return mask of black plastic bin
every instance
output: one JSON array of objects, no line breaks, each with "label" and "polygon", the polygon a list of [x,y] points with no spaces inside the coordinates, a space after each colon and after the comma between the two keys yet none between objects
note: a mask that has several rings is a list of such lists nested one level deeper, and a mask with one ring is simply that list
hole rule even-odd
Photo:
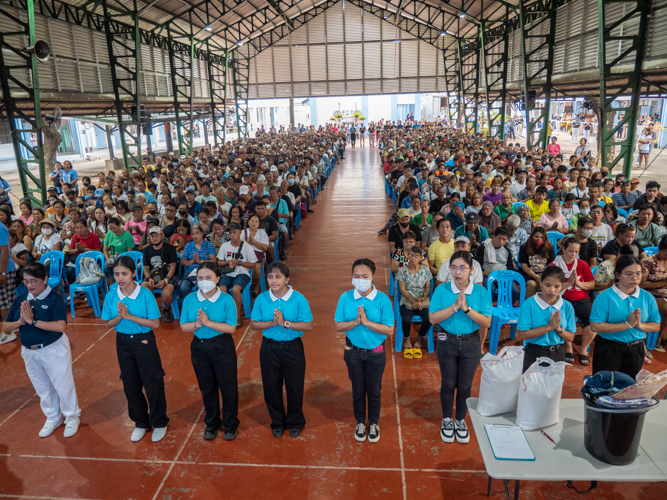
[{"label": "black plastic bin", "polygon": [[646,412],[658,405],[636,409],[611,409],[598,406],[585,401],[584,439],[585,447],[592,456],[601,461],[613,465],[624,465],[631,464],[636,459],[645,418]]}]

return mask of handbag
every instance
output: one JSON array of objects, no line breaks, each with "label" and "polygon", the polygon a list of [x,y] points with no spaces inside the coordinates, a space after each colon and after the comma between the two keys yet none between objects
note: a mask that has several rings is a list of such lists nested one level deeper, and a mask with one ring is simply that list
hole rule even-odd
[{"label": "handbag", "polygon": [[[221,266],[218,268],[220,275],[227,274],[234,272],[235,268],[233,269],[229,264],[225,264]],[[237,252],[234,257],[235,259],[239,259],[241,255],[241,251],[243,247],[244,242],[242,241],[239,247]]]},{"label": "handbag", "polygon": [[[430,304],[430,297],[427,297],[422,303],[422,308],[427,310]],[[411,301],[406,300],[404,304],[405,308],[409,310],[414,310],[413,305]]]}]

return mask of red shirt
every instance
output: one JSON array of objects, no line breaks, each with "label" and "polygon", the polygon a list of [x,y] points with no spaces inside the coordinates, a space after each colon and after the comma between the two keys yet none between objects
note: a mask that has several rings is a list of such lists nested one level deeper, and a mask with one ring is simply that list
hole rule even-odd
[{"label": "red shirt", "polygon": [[[578,280],[581,282],[593,282],[595,279],[588,264],[580,259],[577,259],[577,269],[576,269]],[[576,301],[587,298],[590,298],[587,291],[576,288],[568,288],[562,295],[563,298],[570,301]],[[570,264],[565,264],[570,271],[574,263]],[[553,262],[548,265],[553,265]]]},{"label": "red shirt", "polygon": [[[81,238],[78,233],[73,236],[71,240],[70,248],[76,248],[77,243],[81,243],[85,247],[90,250],[102,250],[102,244],[99,238],[95,233],[90,232],[87,238]],[[77,256],[84,252],[77,252]]]}]

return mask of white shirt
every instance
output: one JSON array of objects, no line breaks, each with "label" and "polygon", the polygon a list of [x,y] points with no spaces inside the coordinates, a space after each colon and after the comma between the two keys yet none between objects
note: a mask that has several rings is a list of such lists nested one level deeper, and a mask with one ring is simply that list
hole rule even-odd
[{"label": "white shirt", "polygon": [[48,240],[41,235],[36,236],[35,243],[39,253],[43,254],[54,249],[55,245],[62,242],[60,235],[56,234],[52,234]]},{"label": "white shirt", "polygon": [[[265,230],[261,229],[258,229],[255,235],[254,240],[262,244],[270,244],[269,238]],[[249,241],[249,231],[250,230],[246,229],[241,232],[241,240],[245,242]],[[248,243],[245,244],[249,246],[255,251],[258,252],[264,252],[255,246],[255,245]]]},{"label": "white shirt", "polygon": [[604,246],[610,241],[614,239],[613,231],[609,225],[602,223],[601,227],[594,227],[593,232],[590,238],[597,244]]},{"label": "white shirt", "polygon": [[[218,252],[217,257],[220,260],[228,261],[234,258],[239,251],[239,247],[234,247],[230,241],[222,244]],[[251,245],[247,244],[243,244],[239,258],[239,261],[247,263],[256,263],[257,259],[254,251]],[[244,274],[250,277],[250,270],[238,264],[233,271],[225,276],[234,277],[240,274]]]}]

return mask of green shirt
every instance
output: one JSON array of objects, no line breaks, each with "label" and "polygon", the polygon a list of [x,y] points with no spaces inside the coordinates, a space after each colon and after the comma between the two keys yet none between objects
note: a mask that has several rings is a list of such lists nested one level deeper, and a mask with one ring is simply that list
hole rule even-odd
[{"label": "green shirt", "polygon": [[[418,226],[422,223],[423,218],[421,213],[419,213],[413,218],[412,223]],[[426,221],[429,226],[432,226],[433,222],[433,218],[432,214],[429,214]]]},{"label": "green shirt", "polygon": [[[111,254],[118,255],[128,251],[133,251],[135,247],[134,241],[132,235],[128,231],[124,231],[119,237],[111,231],[108,231],[105,236],[104,241],[104,246],[109,248]],[[110,247],[114,247],[112,252]]]},{"label": "green shirt", "polygon": [[494,214],[495,213],[503,220],[509,216],[511,215],[515,215],[518,207],[516,209],[514,206],[510,207],[509,211],[501,204],[502,205],[498,205],[494,210]]}]

